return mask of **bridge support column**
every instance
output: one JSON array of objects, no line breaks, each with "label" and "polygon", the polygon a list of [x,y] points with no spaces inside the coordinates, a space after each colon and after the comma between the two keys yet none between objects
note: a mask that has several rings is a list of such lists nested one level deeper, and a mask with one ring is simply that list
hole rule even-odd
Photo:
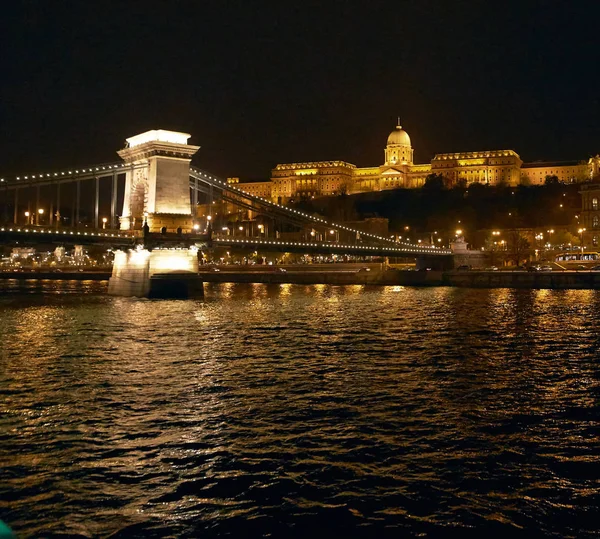
[{"label": "bridge support column", "polygon": [[97,176],[95,179],[95,190],[94,213],[94,226],[97,230],[99,227],[99,179]]},{"label": "bridge support column", "polygon": [[81,188],[80,184],[81,184],[80,180],[76,180],[76,205],[75,203],[76,210],[76,220],[75,227],[77,228],[79,227],[80,217],[80,194]]},{"label": "bridge support column", "polygon": [[150,251],[139,246],[136,250],[132,250],[115,252],[112,275],[109,281],[108,294],[113,295],[158,298],[178,298],[201,297],[203,293],[203,283],[198,274],[198,257],[196,248],[182,249],[157,249]]},{"label": "bridge support column", "polygon": [[14,212],[13,223],[18,226],[18,199],[19,189],[17,186],[15,189],[14,208]]},{"label": "bridge support column", "polygon": [[57,227],[61,225],[60,203],[61,186],[60,182],[57,185],[56,212],[56,221]]},{"label": "bridge support column", "polygon": [[116,228],[116,215],[117,193],[117,174],[113,174],[112,178],[111,193],[111,207],[110,226],[112,229]]}]

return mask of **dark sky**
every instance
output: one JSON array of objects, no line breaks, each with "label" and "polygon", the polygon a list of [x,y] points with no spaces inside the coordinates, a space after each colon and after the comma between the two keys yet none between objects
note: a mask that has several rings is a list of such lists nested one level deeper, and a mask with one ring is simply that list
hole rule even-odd
[{"label": "dark sky", "polygon": [[382,164],[385,140],[398,115],[412,139],[416,162],[427,162],[438,152],[512,148],[525,160],[583,159],[600,152],[600,2],[584,1],[379,1],[236,1],[220,0],[120,2],[66,1],[6,2],[0,21],[0,156],[0,176],[44,172],[71,166],[113,161],[126,138],[155,127],[191,132],[191,143],[202,146],[193,163],[223,176],[266,179],[275,163],[339,158],[362,166]]}]

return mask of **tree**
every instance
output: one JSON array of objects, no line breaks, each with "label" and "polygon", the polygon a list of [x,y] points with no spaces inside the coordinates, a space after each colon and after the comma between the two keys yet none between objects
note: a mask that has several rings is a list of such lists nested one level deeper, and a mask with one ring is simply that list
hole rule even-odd
[{"label": "tree", "polygon": [[544,184],[549,186],[553,185],[557,185],[560,183],[559,180],[558,176],[554,175],[546,175]]},{"label": "tree", "polygon": [[445,187],[445,178],[440,174],[433,173],[426,176],[425,181],[423,188],[429,191],[434,190],[443,190]]},{"label": "tree", "polygon": [[455,189],[466,189],[467,187],[467,180],[464,178],[459,178],[453,187]]},{"label": "tree", "polygon": [[507,244],[509,259],[513,261],[518,266],[522,260],[529,254],[530,245],[528,239],[519,232],[516,228],[508,232],[508,240]]}]

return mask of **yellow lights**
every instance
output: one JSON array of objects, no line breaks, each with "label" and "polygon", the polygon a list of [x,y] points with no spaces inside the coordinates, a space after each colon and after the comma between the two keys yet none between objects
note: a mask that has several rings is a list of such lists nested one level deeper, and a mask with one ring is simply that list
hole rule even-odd
[{"label": "yellow lights", "polygon": [[458,160],[458,165],[461,166],[467,166],[482,165],[486,164],[486,160],[484,159],[464,159],[462,160]]},{"label": "yellow lights", "polygon": [[462,235],[463,232],[462,229],[457,229],[455,233],[456,233],[456,236],[458,236]]},{"label": "yellow lights", "polygon": [[212,216],[210,215],[209,215],[205,218],[207,218],[207,221],[211,221],[212,220]]},{"label": "yellow lights", "polygon": [[314,175],[318,173],[318,169],[309,169],[307,170],[299,170],[295,172],[295,175],[299,176],[310,175]]},{"label": "yellow lights", "polygon": [[238,227],[239,231],[243,231],[244,229],[244,227],[242,226],[240,226]]},{"label": "yellow lights", "polygon": [[44,215],[44,209],[38,209],[38,214],[42,215],[43,213]]},{"label": "yellow lights", "polygon": [[494,236],[498,236],[502,233],[499,231],[492,231],[492,235]]},{"label": "yellow lights", "polygon": [[103,224],[102,228],[105,229],[106,229],[106,225],[108,220],[106,217],[103,217],[102,220],[102,226]]},{"label": "yellow lights", "polygon": [[194,224],[192,228],[194,229],[192,230],[198,231],[200,227],[198,224]]}]

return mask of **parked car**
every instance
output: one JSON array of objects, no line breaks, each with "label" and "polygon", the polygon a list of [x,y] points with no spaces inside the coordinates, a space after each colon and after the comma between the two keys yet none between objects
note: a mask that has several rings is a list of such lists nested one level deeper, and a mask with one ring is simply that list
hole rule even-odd
[{"label": "parked car", "polygon": [[368,267],[362,267],[357,271],[360,273],[366,272],[370,272],[370,268]]},{"label": "parked car", "polygon": [[596,265],[591,268],[592,271],[600,271],[600,265]]},{"label": "parked car", "polygon": [[537,265],[531,265],[527,267],[527,271],[530,272],[537,272],[541,270],[541,266]]},{"label": "parked car", "polygon": [[456,268],[457,271],[468,271],[472,268],[468,265],[461,265]]},{"label": "parked car", "polygon": [[495,266],[492,266],[485,268],[484,272],[485,271],[498,271],[499,268]]},{"label": "parked car", "polygon": [[549,265],[545,265],[541,266],[539,271],[546,272],[548,272],[553,271],[553,267]]}]

